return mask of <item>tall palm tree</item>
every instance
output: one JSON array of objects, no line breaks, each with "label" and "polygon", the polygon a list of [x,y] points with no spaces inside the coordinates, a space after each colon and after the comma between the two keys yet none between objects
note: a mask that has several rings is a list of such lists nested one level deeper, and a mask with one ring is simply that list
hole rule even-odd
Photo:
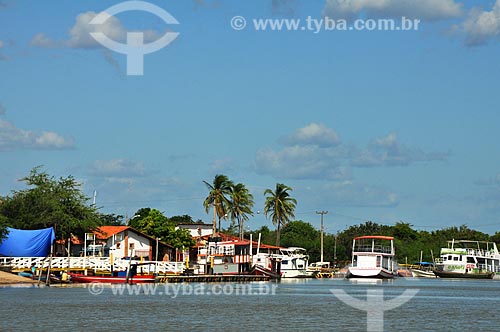
[{"label": "tall palm tree", "polygon": [[231,204],[229,208],[229,213],[232,221],[236,220],[238,224],[239,236],[240,239],[243,239],[244,222],[248,220],[248,216],[253,214],[252,209],[254,205],[253,196],[245,186],[244,184],[238,183],[232,187],[232,191],[230,195],[231,200]]},{"label": "tall palm tree", "polygon": [[206,198],[203,203],[206,213],[208,213],[211,206],[215,210],[214,214],[218,215],[219,223],[219,229],[220,227],[220,222],[221,218],[225,217],[227,213],[228,209],[230,205],[229,196],[231,194],[233,183],[229,180],[227,176],[221,174],[217,174],[214,179],[212,184],[206,181],[203,181],[209,190],[209,194]]},{"label": "tall palm tree", "polygon": [[277,234],[276,245],[280,246],[280,230],[282,225],[283,227],[294,218],[294,211],[296,207],[297,201],[289,195],[289,191],[293,190],[292,188],[280,183],[277,183],[274,193],[271,189],[267,189],[263,192],[266,198],[264,209],[264,213],[266,216],[271,215],[272,222],[277,228]]}]

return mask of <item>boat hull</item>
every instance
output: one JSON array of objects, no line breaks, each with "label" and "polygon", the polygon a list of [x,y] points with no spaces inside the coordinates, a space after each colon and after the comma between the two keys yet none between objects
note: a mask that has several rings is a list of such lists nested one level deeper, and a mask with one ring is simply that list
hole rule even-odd
[{"label": "boat hull", "polygon": [[388,270],[380,268],[376,268],[366,269],[360,268],[350,267],[348,271],[347,278],[368,278],[391,279],[397,277],[397,273],[392,272]]},{"label": "boat hull", "polygon": [[155,276],[134,276],[133,278],[129,277],[127,282],[127,277],[96,276],[73,275],[71,275],[71,282],[76,283],[134,283],[151,283],[155,282]]},{"label": "boat hull", "polygon": [[492,272],[478,273],[466,273],[448,272],[435,270],[434,273],[437,277],[444,278],[456,278],[477,279],[493,279],[494,275],[496,274]]},{"label": "boat hull", "polygon": [[435,278],[437,277],[433,271],[427,271],[416,269],[410,269],[411,273],[412,273],[413,277],[424,278]]}]

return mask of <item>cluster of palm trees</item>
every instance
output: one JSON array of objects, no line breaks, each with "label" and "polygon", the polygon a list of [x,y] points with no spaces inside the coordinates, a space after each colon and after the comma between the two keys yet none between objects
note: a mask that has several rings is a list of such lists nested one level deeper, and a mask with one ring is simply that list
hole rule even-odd
[{"label": "cluster of palm trees", "polygon": [[[220,221],[229,217],[232,221],[237,223],[239,238],[243,240],[244,224],[253,214],[254,201],[253,196],[243,183],[234,184],[226,175],[217,174],[212,183],[203,181],[209,190],[209,193],[203,203],[207,214],[212,207],[214,215],[214,229],[217,216],[220,230]],[[265,189],[264,194],[265,198],[264,213],[266,217],[270,217],[277,230],[276,246],[280,246],[280,230],[295,217],[294,213],[297,201],[288,194],[294,189],[278,182],[274,191],[270,189]]]}]

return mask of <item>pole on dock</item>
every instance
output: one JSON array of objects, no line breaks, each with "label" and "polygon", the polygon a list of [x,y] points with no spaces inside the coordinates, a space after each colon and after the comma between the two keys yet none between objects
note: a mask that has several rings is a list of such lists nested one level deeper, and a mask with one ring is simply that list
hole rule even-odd
[{"label": "pole on dock", "polygon": [[323,218],[324,214],[328,214],[328,211],[316,211],[316,214],[320,214],[321,216],[321,263],[323,263],[323,247],[324,247],[323,243],[324,231],[323,222]]}]

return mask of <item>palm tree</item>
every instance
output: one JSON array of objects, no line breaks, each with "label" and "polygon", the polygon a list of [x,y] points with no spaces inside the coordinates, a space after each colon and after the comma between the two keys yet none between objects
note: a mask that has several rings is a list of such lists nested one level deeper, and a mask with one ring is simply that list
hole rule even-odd
[{"label": "palm tree", "polygon": [[280,230],[282,225],[283,227],[294,218],[294,211],[297,203],[296,199],[290,197],[288,191],[292,191],[292,188],[280,183],[277,183],[274,193],[271,189],[267,189],[263,192],[266,198],[264,209],[264,213],[267,217],[270,213],[273,224],[277,227],[277,234],[276,245],[280,246]]},{"label": "palm tree", "polygon": [[239,238],[243,240],[243,229],[244,222],[248,220],[248,215],[253,215],[252,209],[254,204],[253,196],[245,186],[244,184],[238,183],[232,187],[232,191],[230,195],[231,200],[231,204],[229,210],[231,220],[237,220],[239,233]]},{"label": "palm tree", "polygon": [[206,213],[208,213],[211,206],[213,206],[214,210],[214,224],[215,222],[215,215],[217,215],[219,220],[219,229],[220,227],[220,222],[221,218],[225,217],[227,212],[230,205],[230,202],[228,198],[231,193],[233,184],[228,178],[227,176],[221,174],[217,174],[214,179],[212,184],[206,181],[203,181],[209,190],[209,194],[206,198],[203,203]]}]

